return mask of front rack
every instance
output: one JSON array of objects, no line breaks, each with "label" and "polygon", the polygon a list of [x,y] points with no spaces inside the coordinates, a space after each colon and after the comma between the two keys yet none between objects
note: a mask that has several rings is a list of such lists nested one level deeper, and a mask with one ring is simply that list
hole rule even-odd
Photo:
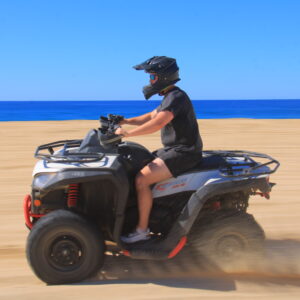
[{"label": "front rack", "polygon": [[[242,158],[244,162],[234,163],[233,161],[231,162],[225,159],[224,161],[224,165],[221,166],[219,170],[222,176],[227,177],[248,177],[262,175],[266,175],[274,173],[278,168],[281,164],[276,160],[268,155],[256,152],[236,150],[230,150],[226,151],[222,150],[208,150],[203,152],[204,155],[215,155],[220,156],[224,158]],[[252,158],[258,158],[264,160],[263,162],[258,162]]]},{"label": "front rack", "polygon": [[[48,162],[65,163],[73,163],[75,162],[80,163],[95,162],[100,160],[106,155],[103,153],[99,153],[95,152],[93,153],[71,152],[69,151],[73,148],[80,147],[82,140],[62,140],[38,146],[34,155],[35,158],[42,159]],[[55,153],[55,148],[63,147],[59,153]],[[42,153],[43,150],[47,150],[47,153]]]}]

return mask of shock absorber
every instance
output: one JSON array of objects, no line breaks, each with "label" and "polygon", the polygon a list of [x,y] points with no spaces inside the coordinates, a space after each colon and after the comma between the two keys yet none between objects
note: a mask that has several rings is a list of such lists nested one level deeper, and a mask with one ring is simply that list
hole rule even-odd
[{"label": "shock absorber", "polygon": [[76,207],[77,202],[79,199],[79,184],[70,184],[69,187],[68,191],[67,204],[69,208]]}]

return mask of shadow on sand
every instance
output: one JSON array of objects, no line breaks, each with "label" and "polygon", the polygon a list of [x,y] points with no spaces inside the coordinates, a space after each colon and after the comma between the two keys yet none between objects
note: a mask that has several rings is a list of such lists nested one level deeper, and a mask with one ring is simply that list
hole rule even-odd
[{"label": "shadow on sand", "polygon": [[176,288],[185,288],[209,290],[220,291],[231,291],[236,289],[236,281],[246,281],[261,285],[270,284],[300,286],[300,241],[294,240],[267,240],[265,254],[263,258],[257,259],[245,268],[238,265],[234,266],[233,270],[229,272],[225,272],[207,258],[205,257],[187,255],[184,251],[171,260],[159,261],[135,260],[122,256],[107,255],[104,266],[96,278],[80,283],[80,285],[119,284],[142,284],[151,283]]}]

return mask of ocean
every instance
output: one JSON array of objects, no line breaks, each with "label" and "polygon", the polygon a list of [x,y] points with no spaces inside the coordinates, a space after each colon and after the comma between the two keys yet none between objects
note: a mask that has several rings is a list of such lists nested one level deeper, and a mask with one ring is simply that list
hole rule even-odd
[{"label": "ocean", "polygon": [[[112,101],[0,101],[0,121],[35,121],[58,120],[76,120],[80,119],[93,120],[98,119],[101,115],[105,116],[110,113],[122,115],[128,118],[146,113],[153,110],[159,105],[160,101],[148,101],[144,100],[134,101],[119,101],[116,100]],[[213,119],[236,118],[269,119],[300,119],[300,99],[298,100],[192,100],[194,108],[198,119]]]}]

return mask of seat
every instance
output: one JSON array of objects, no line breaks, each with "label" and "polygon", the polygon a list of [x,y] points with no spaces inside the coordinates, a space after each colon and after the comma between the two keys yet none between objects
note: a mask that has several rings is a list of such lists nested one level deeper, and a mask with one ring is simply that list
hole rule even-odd
[{"label": "seat", "polygon": [[206,155],[202,157],[202,159],[199,164],[198,164],[190,170],[188,171],[191,172],[195,172],[204,171],[208,170],[219,169],[227,165],[225,158],[219,155]]}]

